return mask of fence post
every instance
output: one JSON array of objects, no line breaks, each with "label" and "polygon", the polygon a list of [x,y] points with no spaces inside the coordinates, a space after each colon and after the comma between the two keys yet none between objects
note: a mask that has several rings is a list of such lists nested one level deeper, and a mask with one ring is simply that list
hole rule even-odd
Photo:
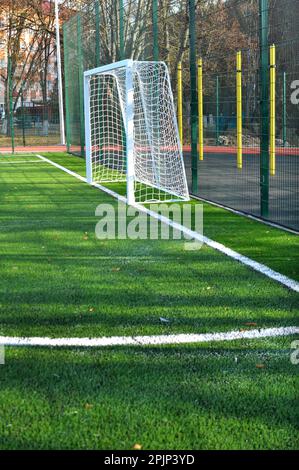
[{"label": "fence post", "polygon": [[77,44],[78,62],[79,84],[79,96],[80,118],[80,136],[81,152],[81,156],[85,156],[85,133],[84,110],[83,86],[84,70],[83,62],[82,45],[82,24],[81,17],[78,13],[77,20]]},{"label": "fence post", "polygon": [[97,67],[99,67],[101,62],[100,51],[100,13],[99,0],[95,0],[95,54],[96,52],[95,65]]},{"label": "fence post", "polygon": [[203,152],[203,137],[204,139],[203,132],[203,62],[201,57],[198,61],[198,128],[199,150],[199,157],[200,161],[203,161],[204,157]]},{"label": "fence post", "polygon": [[268,17],[268,0],[259,0],[260,32],[260,84],[261,88],[260,105],[261,124],[260,135],[260,179],[261,199],[260,203],[261,215],[263,217],[268,217],[269,211],[269,131],[269,60],[268,37],[269,22]]},{"label": "fence post", "polygon": [[68,39],[67,26],[66,22],[63,26],[64,51],[64,69],[65,91],[65,100],[66,130],[67,152],[70,152],[70,144],[71,144],[70,140],[71,136],[70,131],[70,125],[69,92],[69,72],[68,74],[69,66],[69,58]]},{"label": "fence post", "polygon": [[25,123],[24,106],[24,101],[23,90],[23,86],[22,84],[21,97],[21,106],[22,124],[22,130],[23,144],[24,148],[26,146],[25,131]]},{"label": "fence post", "polygon": [[283,75],[283,132],[282,130],[283,138],[283,146],[286,147],[287,141],[287,106],[286,101],[287,89],[287,85],[286,72],[284,72]]},{"label": "fence post", "polygon": [[243,144],[242,137],[243,130],[242,115],[242,55],[241,51],[237,52],[236,67],[236,77],[237,111],[237,168],[242,169]]},{"label": "fence post", "polygon": [[183,147],[183,103],[182,82],[182,65],[181,60],[178,64],[177,71],[177,83],[178,103],[178,121],[179,133],[182,149]]},{"label": "fence post", "polygon": [[197,160],[198,152],[197,148],[198,140],[198,134],[197,130],[198,124],[198,111],[197,88],[197,75],[196,52],[196,15],[195,0],[189,0],[189,26],[190,34],[189,38],[190,42],[190,70],[191,92],[191,104],[190,108],[191,118],[191,154],[192,164],[191,162],[192,170],[192,192],[197,194],[198,190],[198,158]]},{"label": "fence post", "polygon": [[125,56],[124,45],[124,5],[123,0],[119,0],[119,39],[120,45],[119,43],[120,51],[120,60],[123,60]]},{"label": "fence post", "polygon": [[8,72],[9,88],[9,108],[10,128],[12,153],[14,154],[15,152],[14,128],[13,105],[13,86],[12,67],[12,63],[11,56],[9,56],[8,59]]},{"label": "fence post", "polygon": [[152,0],[152,24],[153,44],[153,60],[158,62],[159,58],[159,49],[158,38],[159,34],[158,29],[158,0]]},{"label": "fence post", "polygon": [[270,48],[270,175],[275,177],[276,169],[276,48],[274,44]]},{"label": "fence post", "polygon": [[220,112],[219,107],[219,76],[217,76],[216,79],[216,124],[215,128],[216,132],[216,144],[218,147],[219,143],[219,138],[220,134],[219,125],[219,116]]}]

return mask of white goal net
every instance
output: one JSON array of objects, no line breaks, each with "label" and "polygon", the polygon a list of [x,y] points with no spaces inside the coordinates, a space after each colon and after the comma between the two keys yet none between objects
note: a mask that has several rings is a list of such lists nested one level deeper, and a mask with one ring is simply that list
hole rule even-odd
[{"label": "white goal net", "polygon": [[167,67],[163,62],[142,62],[127,60],[85,72],[85,111],[87,180],[91,183],[116,183],[125,182],[128,204],[180,200],[189,200],[189,196],[181,147],[178,131],[172,92]]}]

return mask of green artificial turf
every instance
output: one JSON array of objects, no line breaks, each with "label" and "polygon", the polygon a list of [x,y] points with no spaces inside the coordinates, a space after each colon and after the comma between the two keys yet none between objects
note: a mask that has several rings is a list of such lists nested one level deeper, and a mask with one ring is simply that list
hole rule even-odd
[{"label": "green artificial turf", "polygon": [[[279,326],[298,325],[298,295],[260,274],[205,246],[199,251],[185,251],[183,241],[98,240],[95,236],[95,208],[101,203],[118,204],[114,199],[47,164],[0,165],[0,335],[68,337],[88,337],[172,333],[199,333]],[[295,337],[276,339],[250,340],[189,346],[77,349],[5,348],[5,365],[0,365],[0,449],[131,449],[137,442],[145,449],[296,449],[298,445],[298,367],[290,362],[291,344]],[[296,264],[285,260],[297,256],[297,237],[204,204],[205,235],[225,244],[292,277],[296,277]],[[82,175],[85,173],[83,160],[63,154],[46,156]],[[31,160],[35,157],[14,156],[1,161]],[[256,239],[259,248],[253,249],[249,239]],[[270,257],[281,244],[281,255]],[[114,190],[123,191],[123,185],[113,185]],[[169,323],[161,323],[160,317],[168,319]]]},{"label": "green artificial turf", "polygon": [[[277,271],[294,279],[299,280],[299,237],[295,234],[268,226],[260,222],[256,221],[237,215],[225,210],[206,203],[202,203],[204,210],[204,234],[208,237],[225,245],[235,250],[240,253],[268,266]],[[44,155],[56,162],[84,176],[85,176],[85,161],[81,158],[65,154],[49,153]],[[198,201],[194,201],[193,204],[198,204]]]},{"label": "green artificial turf", "polygon": [[153,348],[130,348],[91,350],[6,349],[6,366],[0,366],[0,449],[132,449],[136,443],[147,449],[296,449],[298,445],[298,380],[297,369],[290,361],[290,338],[277,340],[242,342],[191,347]]},{"label": "green artificial turf", "polygon": [[[99,219],[94,212],[99,203],[111,203],[117,210],[117,201],[106,194],[45,163],[6,165],[0,168],[1,226],[0,237],[1,268],[0,335],[99,336],[223,331],[246,328],[246,323],[253,323],[258,327],[296,325],[298,321],[297,294],[206,246],[197,251],[186,251],[184,240],[98,240],[95,236],[95,226]],[[169,323],[161,323],[160,317],[168,319]],[[65,165],[72,158],[63,156]],[[82,163],[76,159],[74,164]]]}]

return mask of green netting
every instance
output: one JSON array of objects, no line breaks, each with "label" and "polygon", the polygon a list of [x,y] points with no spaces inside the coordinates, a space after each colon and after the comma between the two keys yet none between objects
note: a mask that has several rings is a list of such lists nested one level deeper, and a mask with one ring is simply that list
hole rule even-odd
[{"label": "green netting", "polygon": [[[259,150],[260,146],[259,71],[259,14],[258,1],[243,1],[215,2],[208,8],[201,6],[198,13],[197,21],[198,41],[203,62],[204,141],[204,161],[198,161],[198,187],[196,193],[201,197],[251,214],[260,215],[260,159]],[[242,169],[237,168],[237,110],[236,87],[236,55],[239,50],[242,55],[242,98],[243,144]]]},{"label": "green netting", "polygon": [[58,95],[58,85],[53,68],[48,67],[48,73],[52,73],[50,81],[46,78],[40,80],[38,76],[30,77],[23,81],[16,67],[10,68],[8,59],[7,69],[5,72],[9,78],[7,80],[7,97],[3,106],[0,106],[0,150],[12,151],[17,147],[29,147],[60,144],[60,129]]},{"label": "green netting", "polygon": [[[276,169],[275,176],[270,177],[269,192],[269,219],[285,225],[299,229],[299,193],[298,189],[299,183],[298,179],[299,175],[299,69],[299,0],[285,0],[270,3],[269,14],[269,44],[276,44],[276,144],[277,148],[276,155]],[[293,91],[297,90],[296,97]]]},{"label": "green netting", "polygon": [[68,106],[67,113],[67,136],[69,151],[84,154],[84,130],[82,133],[83,115],[82,72],[92,68],[126,58],[133,58],[137,60],[147,60],[153,57],[152,34],[152,9],[151,2],[142,0],[127,0],[123,1],[105,0],[95,0],[90,2],[86,2],[74,17],[64,25],[65,62],[66,90]]}]

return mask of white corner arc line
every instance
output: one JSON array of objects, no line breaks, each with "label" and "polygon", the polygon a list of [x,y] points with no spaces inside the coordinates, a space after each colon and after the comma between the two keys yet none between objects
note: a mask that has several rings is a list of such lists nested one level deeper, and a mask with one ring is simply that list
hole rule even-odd
[{"label": "white corner arc line", "polygon": [[[192,239],[196,240],[218,251],[263,275],[283,285],[289,289],[299,293],[299,282],[271,269],[267,266],[251,259],[231,249],[196,232],[191,230],[186,227],[171,220],[139,204],[133,205],[141,212],[145,213],[158,220],[170,226],[178,231],[180,231]],[[72,176],[88,184],[86,178],[40,155],[36,155],[37,157]],[[115,192],[97,183],[92,183],[91,186],[95,187],[124,203],[128,203],[125,197],[119,195]]]},{"label": "white corner arc line", "polygon": [[235,331],[219,333],[197,334],[186,334],[147,336],[119,336],[92,338],[58,338],[36,337],[18,337],[0,336],[0,346],[39,347],[98,347],[121,346],[156,346],[186,344],[196,344],[212,342],[232,341],[246,339],[257,339],[287,336],[299,334],[299,327],[282,327],[278,328],[257,329],[249,331]]}]

